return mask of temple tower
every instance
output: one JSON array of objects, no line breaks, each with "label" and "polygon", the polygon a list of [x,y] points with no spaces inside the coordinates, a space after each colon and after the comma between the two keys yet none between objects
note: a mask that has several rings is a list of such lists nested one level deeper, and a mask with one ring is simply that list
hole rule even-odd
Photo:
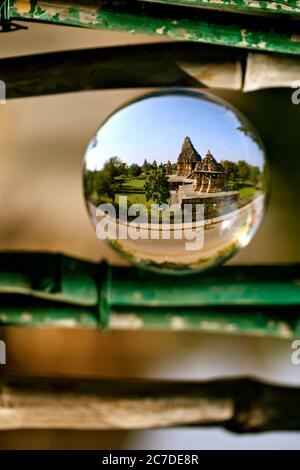
[{"label": "temple tower", "polygon": [[201,162],[197,164],[195,168],[190,177],[194,179],[193,190],[202,193],[206,193],[221,192],[224,190],[225,180],[225,173],[222,165],[216,161],[208,149],[208,151],[206,155]]},{"label": "temple tower", "polygon": [[188,177],[196,167],[197,163],[201,162],[201,157],[196,150],[193,145],[189,137],[185,137],[180,153],[177,160],[177,173],[176,171],[177,176],[181,176]]}]

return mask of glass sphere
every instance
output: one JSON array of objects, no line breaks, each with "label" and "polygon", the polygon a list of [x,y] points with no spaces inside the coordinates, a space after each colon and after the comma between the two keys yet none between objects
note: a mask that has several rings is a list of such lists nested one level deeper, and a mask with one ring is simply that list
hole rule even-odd
[{"label": "glass sphere", "polygon": [[84,160],[84,189],[87,208],[99,239],[107,241],[114,249],[136,265],[154,270],[176,273],[199,271],[221,263],[250,242],[263,218],[268,187],[268,173],[263,145],[256,131],[246,118],[226,102],[210,94],[182,89],[176,89],[147,94],[125,105],[110,116],[100,127],[88,145]]}]

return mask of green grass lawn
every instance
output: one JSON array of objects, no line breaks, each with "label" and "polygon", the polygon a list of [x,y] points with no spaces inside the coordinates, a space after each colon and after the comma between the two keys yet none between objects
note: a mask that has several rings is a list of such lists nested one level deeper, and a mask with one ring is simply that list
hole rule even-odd
[{"label": "green grass lawn", "polygon": [[119,202],[119,196],[126,196],[127,198],[127,203],[128,207],[133,204],[142,204],[146,206],[149,211],[151,207],[152,202],[153,203],[155,202],[152,200],[147,201],[144,193],[136,193],[124,194],[120,193],[115,195],[115,199],[118,204]]},{"label": "green grass lawn", "polygon": [[254,187],[245,187],[238,190],[240,197],[243,201],[244,202],[250,202],[255,196],[257,192],[256,188]]},{"label": "green grass lawn", "polygon": [[143,189],[144,187],[145,180],[144,179],[130,178],[126,178],[125,182],[121,186],[125,189]]},{"label": "green grass lawn", "polygon": [[[139,190],[139,191],[143,190],[145,181],[144,179],[132,178],[126,178],[125,182],[122,184],[122,188],[119,193],[115,194],[116,202],[119,203],[119,196],[122,195],[127,197],[127,203],[129,207],[132,204],[144,204],[149,210],[151,205],[155,201],[151,200],[147,201],[144,192],[126,192],[126,190]],[[124,192],[121,190],[124,189]]]}]

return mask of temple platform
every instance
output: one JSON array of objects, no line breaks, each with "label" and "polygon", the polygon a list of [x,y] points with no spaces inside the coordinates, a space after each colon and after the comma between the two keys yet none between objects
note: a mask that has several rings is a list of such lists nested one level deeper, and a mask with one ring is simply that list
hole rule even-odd
[{"label": "temple platform", "polygon": [[184,188],[184,186],[181,186],[178,191],[177,196],[178,203],[182,205],[186,204],[190,204],[194,205],[199,204],[211,205],[215,205],[218,207],[223,207],[231,203],[237,202],[239,198],[239,191],[227,191],[217,192],[201,193],[194,191],[190,188]]}]

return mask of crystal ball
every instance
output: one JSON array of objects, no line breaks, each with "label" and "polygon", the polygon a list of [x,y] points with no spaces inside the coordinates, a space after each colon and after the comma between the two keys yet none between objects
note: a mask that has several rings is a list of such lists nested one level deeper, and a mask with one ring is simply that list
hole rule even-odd
[{"label": "crystal ball", "polygon": [[167,273],[185,273],[199,271],[222,263],[250,242],[263,218],[268,187],[268,172],[263,144],[257,132],[247,118],[225,101],[207,93],[183,89],[171,89],[148,94],[132,101],[117,110],[105,120],[92,138],[85,153],[83,172],[84,191],[87,209],[95,228],[96,235],[100,240],[104,240],[119,253],[138,266]]}]

